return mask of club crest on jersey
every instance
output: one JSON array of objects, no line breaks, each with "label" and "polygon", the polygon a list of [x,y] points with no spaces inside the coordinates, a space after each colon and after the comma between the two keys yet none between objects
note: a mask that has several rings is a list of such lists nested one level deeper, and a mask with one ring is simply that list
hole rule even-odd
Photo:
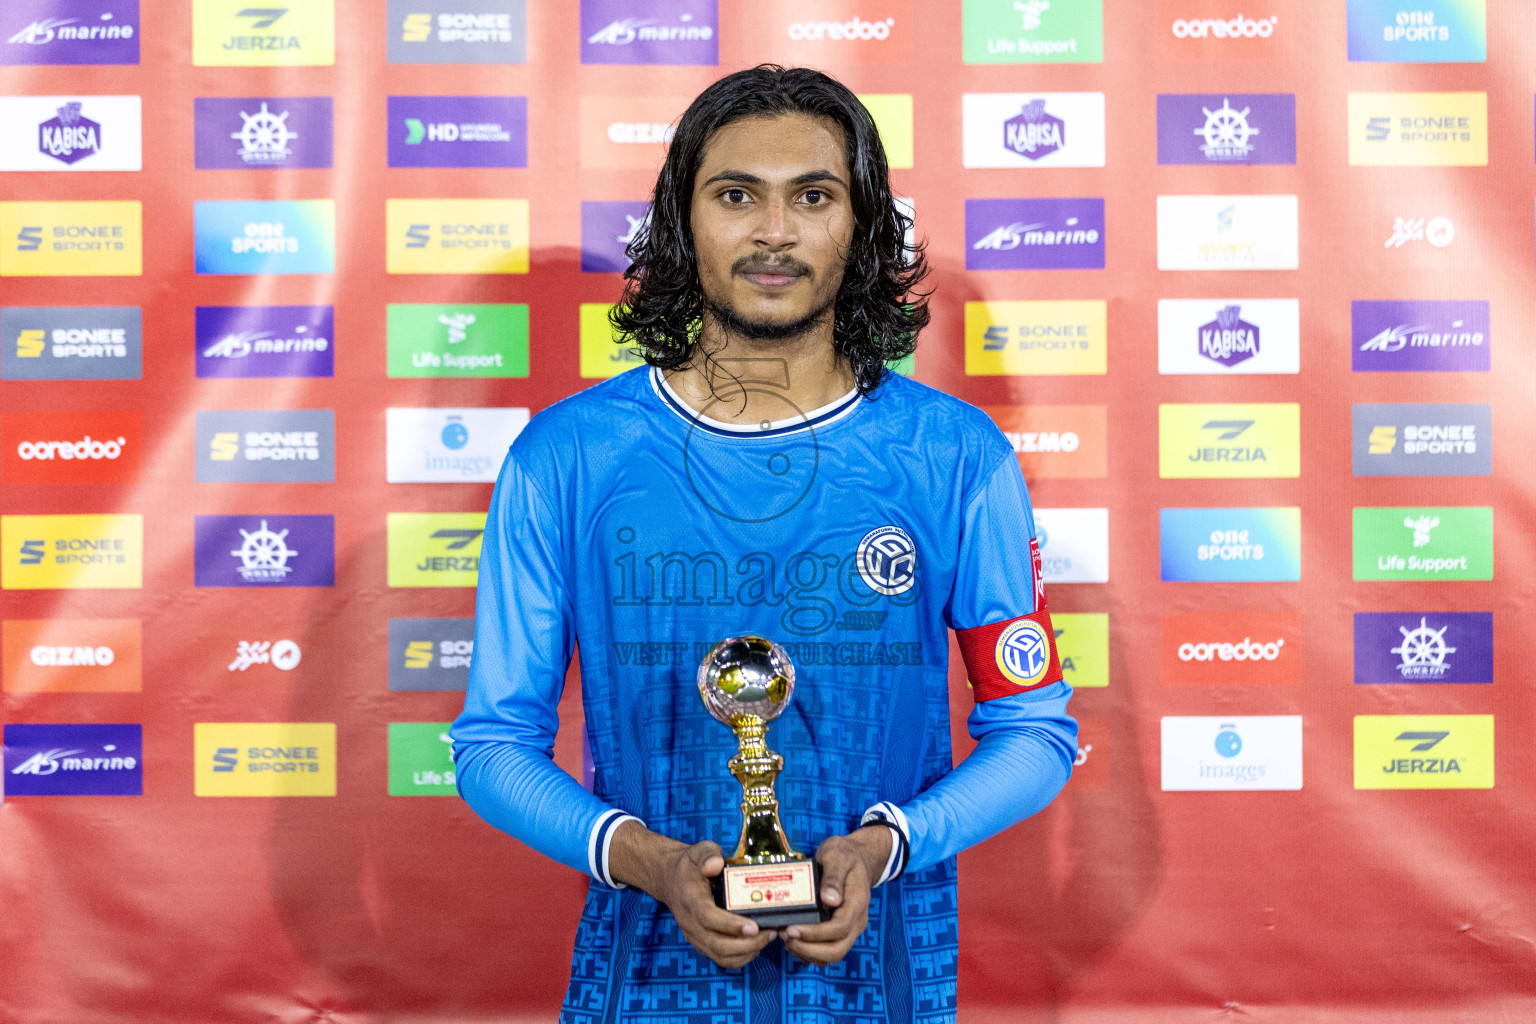
[{"label": "club crest on jersey", "polygon": [[1042,625],[1030,618],[1022,618],[1015,621],[999,634],[995,648],[995,660],[998,669],[1007,679],[1021,687],[1032,687],[1044,681],[1051,664],[1050,638]]},{"label": "club crest on jersey", "polygon": [[861,540],[858,546],[856,563],[861,578],[874,592],[887,596],[899,595],[910,589],[916,581],[917,555],[914,541],[902,528],[892,525],[886,525],[870,531]]}]

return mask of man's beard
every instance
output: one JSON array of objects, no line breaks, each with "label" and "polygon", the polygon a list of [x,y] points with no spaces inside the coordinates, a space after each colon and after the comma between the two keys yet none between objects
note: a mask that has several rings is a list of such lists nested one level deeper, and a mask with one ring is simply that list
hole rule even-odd
[{"label": "man's beard", "polygon": [[723,333],[757,341],[780,341],[804,336],[820,326],[833,312],[836,302],[835,295],[823,305],[798,318],[782,322],[750,319],[729,306],[715,301],[706,296],[704,300],[705,309]]}]

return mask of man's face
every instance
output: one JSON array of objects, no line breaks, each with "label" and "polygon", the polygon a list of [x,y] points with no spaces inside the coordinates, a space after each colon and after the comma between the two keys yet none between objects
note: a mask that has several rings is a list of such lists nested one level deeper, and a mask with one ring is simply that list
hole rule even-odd
[{"label": "man's face", "polygon": [[849,176],[841,131],[831,120],[798,114],[743,119],[721,128],[707,141],[692,195],[691,225],[706,306],[724,328],[751,338],[785,338],[801,335],[829,314],[839,289],[854,221],[849,194]]}]

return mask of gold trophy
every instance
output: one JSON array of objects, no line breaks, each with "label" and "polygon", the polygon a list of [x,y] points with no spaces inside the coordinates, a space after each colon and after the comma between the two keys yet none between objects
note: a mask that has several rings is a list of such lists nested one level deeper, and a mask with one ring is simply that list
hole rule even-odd
[{"label": "gold trophy", "polygon": [[820,902],[820,866],[797,851],[784,832],[773,787],[784,760],[765,745],[766,727],[788,705],[794,686],[794,667],[781,647],[761,637],[748,635],[726,638],[712,647],[698,668],[697,683],[702,698],[711,715],[734,730],[740,749],[727,765],[743,789],[741,835],[721,874],[712,880],[716,904],[730,912],[750,917],[762,927],[779,927],[820,922],[831,914]]}]

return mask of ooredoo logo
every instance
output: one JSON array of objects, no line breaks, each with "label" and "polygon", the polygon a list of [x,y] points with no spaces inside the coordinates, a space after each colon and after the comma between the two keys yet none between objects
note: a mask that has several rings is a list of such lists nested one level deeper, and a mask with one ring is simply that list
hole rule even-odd
[{"label": "ooredoo logo", "polygon": [[881,40],[888,39],[895,24],[895,17],[868,22],[856,16],[845,22],[819,21],[795,21],[788,26],[788,38],[797,41],[830,41]]},{"label": "ooredoo logo", "polygon": [[1239,16],[1225,20],[1212,18],[1178,19],[1172,23],[1172,34],[1177,38],[1267,38],[1272,36],[1279,20],[1278,16],[1255,19]]},{"label": "ooredoo logo", "polygon": [[1301,617],[1294,613],[1202,613],[1164,616],[1162,622],[1162,672],[1165,685],[1295,685],[1300,683]]},{"label": "ooredoo logo", "polygon": [[0,416],[0,472],[6,482],[20,484],[78,484],[117,483],[132,480],[137,472],[141,445],[141,414],[135,411],[68,413],[17,413]]},{"label": "ooredoo logo", "polygon": [[1307,7],[1288,0],[1157,0],[1155,29],[1156,44],[1163,57],[1177,61],[1270,62],[1294,55],[1298,29],[1316,18]]}]

